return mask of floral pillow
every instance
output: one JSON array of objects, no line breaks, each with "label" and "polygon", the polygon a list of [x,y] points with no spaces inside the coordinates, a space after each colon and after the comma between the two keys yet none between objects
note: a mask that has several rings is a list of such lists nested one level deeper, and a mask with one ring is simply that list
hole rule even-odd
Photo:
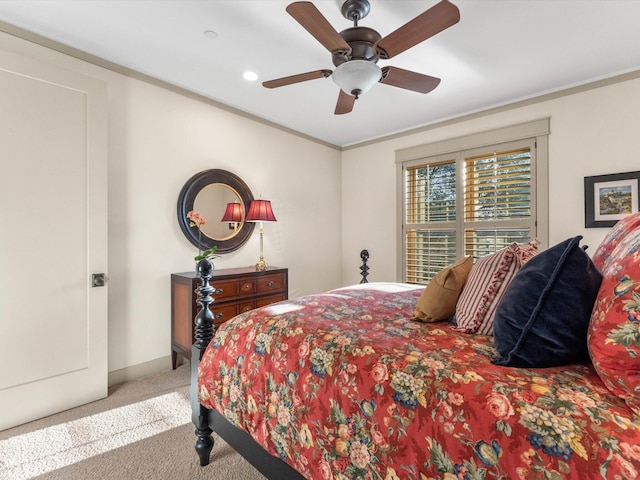
[{"label": "floral pillow", "polygon": [[608,259],[614,249],[623,237],[626,234],[640,225],[640,212],[634,214],[628,215],[619,220],[609,232],[599,246],[593,256],[593,261],[597,268],[603,270]]},{"label": "floral pillow", "polygon": [[496,309],[507,287],[517,272],[523,264],[538,253],[538,240],[524,244],[514,243],[492,254],[479,258],[473,266],[457,303],[455,313],[456,329],[466,333],[477,333],[487,335],[493,335],[493,320]]},{"label": "floral pillow", "polygon": [[617,246],[613,249],[604,266],[602,283],[593,309],[588,334],[589,352],[596,370],[607,387],[614,393],[625,400],[627,404],[636,414],[640,415],[640,226],[622,236],[616,235]]}]

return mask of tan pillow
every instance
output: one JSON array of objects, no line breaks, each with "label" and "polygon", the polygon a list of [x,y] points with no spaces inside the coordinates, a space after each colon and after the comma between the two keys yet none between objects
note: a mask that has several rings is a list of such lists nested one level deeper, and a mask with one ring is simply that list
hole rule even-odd
[{"label": "tan pillow", "polygon": [[472,257],[468,256],[445,268],[438,272],[426,287],[418,301],[414,313],[414,318],[421,321],[430,322],[449,319],[456,312],[456,304],[473,264]]}]

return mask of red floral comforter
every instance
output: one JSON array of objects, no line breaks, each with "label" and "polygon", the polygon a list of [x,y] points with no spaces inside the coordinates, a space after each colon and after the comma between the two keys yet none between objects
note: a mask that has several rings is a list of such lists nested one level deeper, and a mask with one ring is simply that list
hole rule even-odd
[{"label": "red floral comforter", "polygon": [[286,461],[310,480],[379,479],[551,479],[574,478],[636,479],[640,472],[640,419],[632,414],[623,401],[608,392],[590,365],[530,370],[496,366],[489,362],[495,353],[491,337],[456,332],[445,323],[426,324],[409,320],[422,289],[406,285],[373,283],[290,300],[243,314],[220,327],[199,366],[199,396],[201,404],[219,411],[234,424],[250,433],[265,449]]}]

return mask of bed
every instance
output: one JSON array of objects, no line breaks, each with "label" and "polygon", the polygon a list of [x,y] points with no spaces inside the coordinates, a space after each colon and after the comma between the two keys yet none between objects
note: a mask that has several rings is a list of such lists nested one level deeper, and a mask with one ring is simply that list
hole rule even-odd
[{"label": "bed", "polygon": [[[196,448],[202,465],[209,464],[213,430],[270,479],[537,479],[586,478],[631,479],[640,475],[640,411],[638,407],[640,332],[640,216],[615,227],[598,249],[593,260],[601,275],[584,334],[589,356],[573,363],[537,368],[500,365],[497,336],[466,332],[448,321],[415,322],[415,306],[426,289],[422,286],[394,283],[365,283],[274,304],[236,316],[214,334],[208,306],[211,302],[210,265],[200,264],[203,285],[199,291],[204,308],[198,313],[193,354],[192,375],[193,420],[196,427]],[[562,308],[553,303],[553,292],[564,287],[558,283],[544,293],[547,310]],[[553,258],[554,273],[565,258]],[[576,286],[575,272],[565,281]],[[506,292],[518,283],[519,272]],[[499,307],[496,322],[503,312]],[[566,295],[557,300],[566,303]]]}]

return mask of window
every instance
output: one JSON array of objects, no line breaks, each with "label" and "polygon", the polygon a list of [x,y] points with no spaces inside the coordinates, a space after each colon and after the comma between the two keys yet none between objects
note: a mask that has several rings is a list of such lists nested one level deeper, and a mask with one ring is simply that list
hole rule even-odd
[{"label": "window", "polygon": [[457,256],[456,239],[456,161],[445,161],[413,166],[406,168],[405,190],[406,194],[406,234],[405,238],[406,266],[405,281],[412,283],[425,283],[441,269],[454,262]]},{"label": "window", "polygon": [[[537,137],[408,160],[401,161],[402,194],[402,282],[426,284],[440,270],[463,256],[470,255],[476,258],[492,253],[514,242],[526,242],[545,233],[547,228],[538,229],[538,206],[547,202],[538,202],[537,167]],[[546,153],[543,161],[546,173]]]}]

